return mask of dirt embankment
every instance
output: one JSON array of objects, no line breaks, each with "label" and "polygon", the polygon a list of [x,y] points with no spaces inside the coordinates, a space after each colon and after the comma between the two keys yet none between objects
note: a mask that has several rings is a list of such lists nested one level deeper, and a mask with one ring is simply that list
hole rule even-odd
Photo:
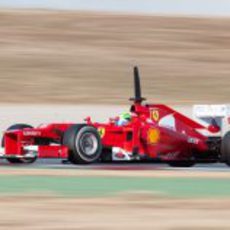
[{"label": "dirt embankment", "polygon": [[230,74],[230,42],[230,19],[210,19],[121,15],[116,15],[93,13],[46,11],[0,11],[0,102],[75,103],[125,103],[132,93],[132,66],[138,64],[141,68],[145,96],[154,101],[158,101],[174,103],[215,102],[229,102]]}]

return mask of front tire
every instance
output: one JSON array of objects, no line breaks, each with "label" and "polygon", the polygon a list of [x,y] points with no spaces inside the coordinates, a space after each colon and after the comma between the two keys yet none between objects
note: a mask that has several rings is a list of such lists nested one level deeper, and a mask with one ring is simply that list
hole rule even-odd
[{"label": "front tire", "polygon": [[88,164],[96,162],[100,157],[101,156],[102,148],[101,139],[99,135],[97,130],[94,127],[81,124],[77,125],[74,125],[69,128],[65,133],[63,139],[63,145],[67,146],[69,150],[69,161],[74,164]]}]

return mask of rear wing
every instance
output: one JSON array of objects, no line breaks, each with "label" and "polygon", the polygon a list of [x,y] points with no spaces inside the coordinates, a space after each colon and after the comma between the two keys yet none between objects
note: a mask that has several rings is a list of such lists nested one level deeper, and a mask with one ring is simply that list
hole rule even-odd
[{"label": "rear wing", "polygon": [[159,120],[163,117],[167,116],[168,115],[173,115],[176,120],[177,123],[182,123],[191,128],[196,129],[205,129],[207,128],[203,125],[193,120],[179,112],[167,106],[162,104],[160,104],[154,105],[156,104],[148,106],[153,113],[156,110],[158,110],[159,116]]},{"label": "rear wing", "polygon": [[193,115],[194,119],[195,119],[202,123],[200,124],[210,125],[214,122],[219,126],[221,133],[222,137],[230,128],[230,105],[224,104],[220,104],[208,105],[202,104],[200,105],[194,105],[193,108]]}]

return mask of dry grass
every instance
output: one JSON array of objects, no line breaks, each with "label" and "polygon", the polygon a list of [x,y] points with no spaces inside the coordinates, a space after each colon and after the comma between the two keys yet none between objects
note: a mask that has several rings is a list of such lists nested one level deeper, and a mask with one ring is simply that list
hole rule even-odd
[{"label": "dry grass", "polygon": [[141,68],[143,78],[144,94],[153,101],[159,101],[173,103],[216,102],[229,102],[230,74],[230,19],[205,19],[166,17],[119,15],[93,13],[46,11],[0,11],[0,102],[47,103],[125,103],[132,93],[132,66],[138,64]]}]

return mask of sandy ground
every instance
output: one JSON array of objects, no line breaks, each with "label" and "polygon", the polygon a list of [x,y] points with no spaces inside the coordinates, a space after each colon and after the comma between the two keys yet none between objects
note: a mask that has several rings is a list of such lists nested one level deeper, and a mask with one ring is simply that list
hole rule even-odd
[{"label": "sandy ground", "polygon": [[132,95],[132,66],[138,64],[142,69],[144,93],[150,100],[173,103],[218,102],[229,102],[230,50],[230,19],[202,18],[162,17],[147,16],[115,15],[95,13],[48,11],[13,11],[1,10],[0,18],[0,102],[73,103],[126,103],[126,99]]},{"label": "sandy ground", "polygon": [[52,198],[44,196],[14,197],[8,197],[0,198],[0,203],[1,207],[0,212],[0,229],[79,229],[90,229],[94,230],[113,229],[156,229],[179,230],[185,229],[214,230],[226,230],[230,228],[230,223],[229,218],[230,212],[229,208],[230,204],[230,200],[198,200],[172,199],[151,196],[147,194],[126,194],[114,198],[82,199],[74,199]]},{"label": "sandy ground", "polygon": [[1,168],[1,175],[28,176],[50,176],[67,177],[65,176],[72,177],[96,177],[94,178],[101,177],[125,177],[136,178],[140,177],[145,178],[198,178],[205,179],[203,178],[212,179],[230,179],[230,174],[228,171],[216,172],[215,170],[211,171],[202,171],[202,172],[194,170],[195,171],[183,170],[162,170],[164,169],[158,170],[120,170],[105,170],[101,169],[97,170],[89,169],[70,169],[66,170],[60,169],[48,169],[42,168],[38,169],[34,168],[16,168],[11,167],[9,168]]}]

